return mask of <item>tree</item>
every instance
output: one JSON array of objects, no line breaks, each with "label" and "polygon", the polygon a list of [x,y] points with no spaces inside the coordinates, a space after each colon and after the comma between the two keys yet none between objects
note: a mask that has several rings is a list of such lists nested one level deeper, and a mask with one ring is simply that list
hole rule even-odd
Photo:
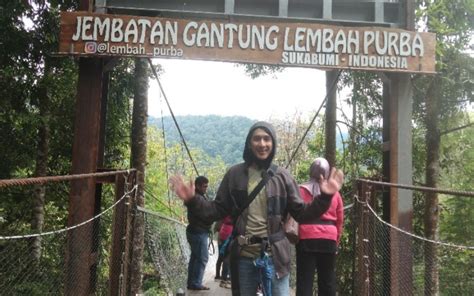
[{"label": "tree", "polygon": [[[136,78],[132,119],[131,166],[137,170],[137,190],[135,196],[135,206],[144,207],[145,203],[144,198],[144,192],[146,169],[147,144],[148,94],[148,68],[147,59],[141,58],[135,58],[135,78]],[[134,217],[133,229],[132,252],[130,274],[130,294],[135,295],[141,293],[142,282],[144,242],[144,216],[137,213]]]},{"label": "tree", "polygon": [[[2,5],[2,13],[1,24],[2,28],[1,61],[2,67],[0,71],[2,78],[0,84],[2,98],[0,118],[0,128],[9,132],[3,133],[5,142],[0,143],[5,156],[9,161],[3,162],[2,172],[4,176],[17,175],[20,171],[28,175],[39,176],[46,176],[50,170],[49,166],[51,133],[51,119],[59,109],[57,105],[58,100],[65,99],[61,96],[67,93],[71,95],[73,91],[69,84],[74,81],[75,75],[66,71],[74,67],[73,63],[54,58],[46,54],[54,50],[57,44],[57,11],[61,8],[69,8],[70,4],[59,5],[54,2],[50,7],[43,1],[18,1]],[[44,211],[46,190],[44,185],[35,185],[32,196],[31,232],[36,233],[42,232],[44,221]],[[36,263],[41,255],[41,237],[35,237],[30,240],[32,249],[31,254]],[[36,151],[32,149],[26,147],[36,147]]]},{"label": "tree", "polygon": [[[426,25],[426,29],[437,34],[436,65],[438,74],[428,78],[416,80],[415,87],[419,97],[424,99],[424,107],[421,111],[426,129],[426,185],[435,188],[439,187],[441,138],[440,127],[444,124],[454,115],[458,113],[464,102],[473,100],[472,91],[472,69],[467,69],[465,64],[459,64],[454,62],[464,55],[462,51],[466,49],[469,44],[474,27],[471,16],[474,11],[474,6],[468,1],[455,1],[440,0],[436,1],[418,1],[417,17]],[[439,295],[439,270],[437,245],[429,243],[425,243],[425,295]],[[436,241],[439,240],[439,206],[438,193],[428,192],[425,197],[424,226],[425,237]],[[465,93],[470,89],[471,93]]]},{"label": "tree", "polygon": [[278,137],[277,142],[277,153],[274,160],[281,166],[286,167],[292,172],[298,171],[299,167],[303,165],[302,162],[306,162],[310,163],[316,156],[309,153],[308,148],[308,144],[314,136],[318,129],[322,129],[321,118],[319,120],[315,120],[314,126],[308,126],[311,124],[311,120],[302,118],[301,114],[295,113],[292,118],[289,117],[283,120],[272,120],[272,124],[274,125]]},{"label": "tree", "polygon": [[[442,138],[440,166],[443,171],[440,178],[440,185],[444,188],[454,188],[458,190],[472,191],[472,185],[474,181],[474,127],[469,127],[446,133],[441,131]],[[474,224],[474,201],[473,197],[440,195],[440,224],[439,228],[440,240],[450,242],[454,242],[459,245],[474,246],[474,228],[465,226]],[[474,262],[472,251],[442,248],[439,253],[440,266],[439,275],[442,280],[440,284],[440,291],[447,295],[467,295],[474,290],[474,282],[465,280],[467,275],[471,273]],[[460,116],[450,121],[450,126],[464,126],[465,121],[474,119],[472,112],[467,117]]]}]

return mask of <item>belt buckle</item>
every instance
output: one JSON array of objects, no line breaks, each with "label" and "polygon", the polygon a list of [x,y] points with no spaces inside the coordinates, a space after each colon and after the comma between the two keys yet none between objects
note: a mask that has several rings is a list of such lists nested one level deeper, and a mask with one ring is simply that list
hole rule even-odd
[{"label": "belt buckle", "polygon": [[241,235],[240,235],[237,237],[237,241],[240,246],[244,246],[249,244],[249,238],[245,236]]}]

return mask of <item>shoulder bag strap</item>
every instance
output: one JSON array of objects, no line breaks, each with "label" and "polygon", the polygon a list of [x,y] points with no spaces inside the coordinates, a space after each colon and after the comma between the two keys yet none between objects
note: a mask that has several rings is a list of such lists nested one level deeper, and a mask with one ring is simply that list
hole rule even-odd
[{"label": "shoulder bag strap", "polygon": [[236,215],[234,217],[234,223],[237,219],[242,213],[253,201],[262,189],[266,184],[270,178],[274,176],[277,166],[273,164],[272,164],[268,170],[262,172],[262,179],[252,191],[248,197],[247,200],[242,207],[238,210]]}]

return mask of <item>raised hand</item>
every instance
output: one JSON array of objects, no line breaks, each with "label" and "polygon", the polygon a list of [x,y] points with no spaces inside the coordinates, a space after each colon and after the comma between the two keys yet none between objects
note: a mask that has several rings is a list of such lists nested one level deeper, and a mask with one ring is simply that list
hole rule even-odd
[{"label": "raised hand", "polygon": [[339,191],[344,181],[344,173],[340,170],[339,170],[334,167],[333,167],[329,176],[327,180],[322,177],[324,176],[321,176],[319,181],[320,189],[320,190],[326,194],[331,195],[332,195]]},{"label": "raised hand", "polygon": [[194,198],[195,192],[195,187],[194,183],[191,179],[188,184],[186,184],[182,177],[183,176],[177,175],[170,177],[169,182],[171,186],[171,188],[179,198],[185,202],[186,202]]}]

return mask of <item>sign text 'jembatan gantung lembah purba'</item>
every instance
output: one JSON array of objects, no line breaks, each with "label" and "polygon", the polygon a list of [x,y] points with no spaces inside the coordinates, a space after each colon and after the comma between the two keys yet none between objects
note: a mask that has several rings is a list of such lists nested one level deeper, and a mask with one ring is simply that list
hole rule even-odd
[{"label": "sign text 'jembatan gantung lembah purba'", "polygon": [[228,21],[215,20],[159,18],[101,14],[82,12],[62,12],[61,17],[61,27],[59,53],[73,55],[154,57],[252,63],[319,68],[368,70],[422,73],[435,73],[435,35],[431,33],[415,32],[398,29],[373,27],[346,27],[323,24],[253,21]]}]

